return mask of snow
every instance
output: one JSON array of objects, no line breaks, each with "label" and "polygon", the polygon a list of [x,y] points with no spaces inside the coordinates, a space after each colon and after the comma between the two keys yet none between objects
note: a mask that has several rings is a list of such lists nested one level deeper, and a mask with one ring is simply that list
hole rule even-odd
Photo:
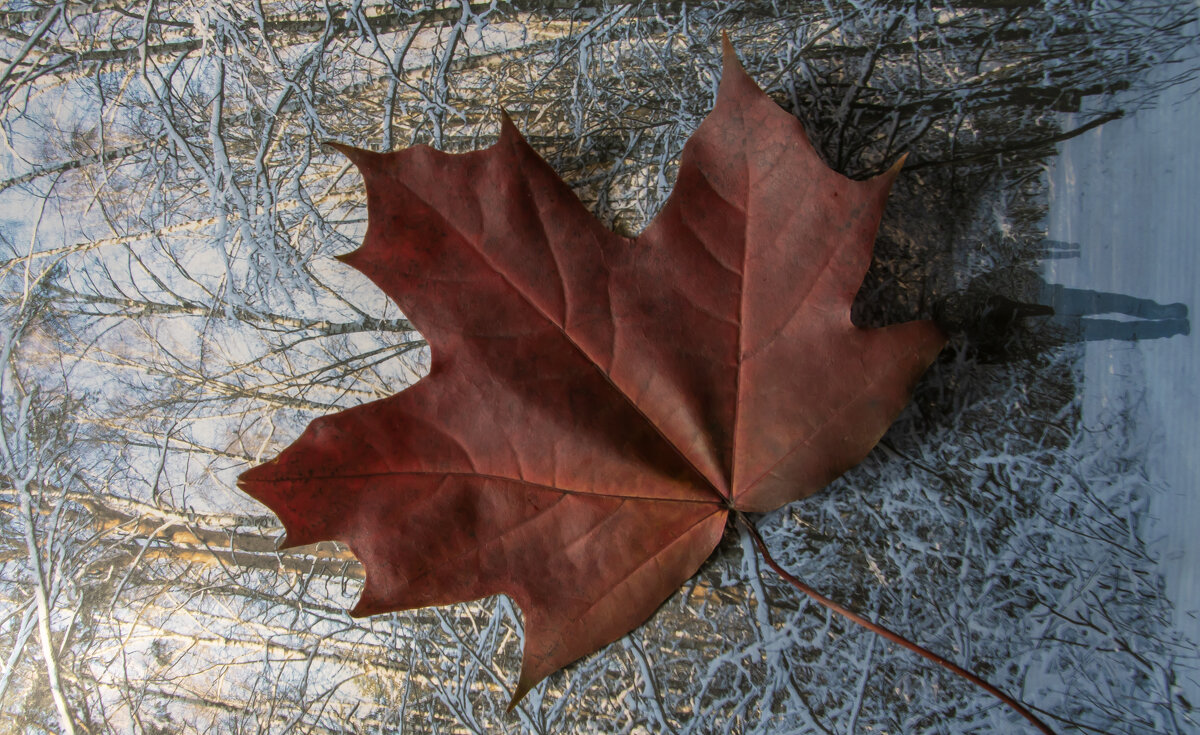
[{"label": "snow", "polygon": [[[1193,82],[1170,87],[1153,106],[1063,143],[1051,170],[1050,239],[1079,244],[1079,258],[1050,260],[1048,280],[1072,286],[1133,295],[1165,303],[1182,302],[1188,306],[1190,323],[1196,321],[1200,297],[1200,125],[1200,96]],[[1135,342],[1104,340],[1086,344],[1082,389],[1084,426],[1102,443],[1132,443],[1144,449],[1144,476],[1151,491],[1149,511],[1141,528],[1160,564],[1177,627],[1194,641],[1200,640],[1200,461],[1196,437],[1200,430],[1200,343],[1194,335]],[[1173,70],[1165,66],[1156,73],[1161,80]],[[1200,44],[1193,44],[1191,54],[1200,54]],[[1075,127],[1075,121],[1067,119],[1064,129]]]},{"label": "snow", "polygon": [[[97,541],[91,531],[40,535],[61,591],[50,621],[72,663],[79,703],[102,713],[110,730],[322,729],[342,731],[674,732],[1011,732],[1016,718],[990,697],[800,597],[761,566],[748,537],[730,534],[714,558],[642,628],[533,691],[509,716],[502,712],[523,648],[520,614],[507,598],[350,621],[363,573],[331,546],[272,556],[273,516],[232,488],[236,469],[265,460],[313,416],[394,392],[428,369],[428,362],[373,362],[407,348],[398,333],[324,331],[319,325],[398,316],[370,281],[328,257],[358,247],[365,228],[362,196],[349,165],[316,145],[329,136],[385,149],[434,140],[455,151],[481,148],[495,131],[495,102],[502,99],[604,221],[632,231],[656,212],[672,187],[676,154],[712,102],[720,69],[714,28],[729,27],[749,69],[819,129],[833,130],[840,48],[858,48],[895,15],[889,3],[854,3],[822,15],[801,4],[777,21],[731,19],[726,7],[708,3],[652,18],[632,6],[518,23],[472,19],[405,28],[391,36],[340,30],[333,45],[281,37],[269,52],[218,9],[194,15],[212,53],[125,67],[115,61],[100,75],[130,89],[105,101],[106,136],[171,129],[188,144],[10,188],[0,196],[0,228],[23,252],[72,252],[56,282],[69,291],[55,306],[67,313],[93,295],[130,295],[131,307],[103,306],[69,346],[89,344],[70,376],[71,403],[44,370],[37,406],[79,408],[82,426],[103,426],[67,452],[56,488],[78,471],[119,512],[141,522]],[[1088,344],[1086,439],[1074,436],[1074,349],[1057,350],[1035,366],[942,360],[918,388],[918,399],[878,450],[826,492],[762,518],[761,530],[781,563],[824,592],[971,668],[1077,731],[1141,733],[1200,729],[1174,696],[1176,675],[1195,663],[1163,633],[1153,571],[1127,518],[1145,516],[1143,497],[1156,499],[1143,536],[1155,536],[1180,619],[1195,639],[1195,561],[1187,526],[1194,504],[1195,342],[1179,338]],[[1190,215],[1196,178],[1160,192],[1166,168],[1187,168],[1180,141],[1197,112],[1194,99],[1178,113],[1141,115],[1070,143],[1058,168],[1052,238],[1081,244],[1078,259],[1053,261],[1058,281],[1195,306],[1194,219],[1169,231],[1156,207]],[[888,209],[906,193],[914,210],[888,225],[902,252],[951,252],[965,279],[1004,246],[1042,237],[1013,212],[1030,208],[1022,185],[987,190],[954,228],[924,214],[938,202],[935,169],[902,176]],[[936,45],[911,65],[907,50],[881,57],[869,89],[881,104],[952,101],[963,115],[962,142],[988,143],[985,114],[1010,62],[985,60],[964,82],[957,56]],[[84,101],[16,114],[6,177],[69,154],[68,138],[104,89],[92,75],[71,83]],[[1072,85],[1087,85],[1094,67],[1118,78],[1151,43],[1105,8],[1036,3],[1021,14],[1040,43],[1059,43],[1049,26],[1083,16],[1112,35],[1095,37],[1115,62],[1075,68]],[[12,648],[0,685],[6,716],[44,675],[26,645],[38,621],[24,555],[7,561]],[[1015,44],[996,57],[1049,73],[1065,65]],[[62,355],[58,339],[45,326],[22,337],[24,355]],[[939,34],[992,14],[941,10]],[[57,188],[35,239],[20,213],[37,212],[51,183]],[[132,44],[144,26],[121,15],[112,26]],[[513,45],[513,58],[445,73]],[[904,122],[893,135],[941,151]],[[216,61],[229,64],[222,98],[215,97]],[[912,6],[907,34],[935,20]],[[182,316],[146,310],[160,301],[187,308]],[[112,197],[119,217],[110,223],[96,205]],[[804,58],[821,40],[829,62]],[[17,400],[9,414],[24,420],[30,404]],[[7,700],[4,679],[20,668]]]}]

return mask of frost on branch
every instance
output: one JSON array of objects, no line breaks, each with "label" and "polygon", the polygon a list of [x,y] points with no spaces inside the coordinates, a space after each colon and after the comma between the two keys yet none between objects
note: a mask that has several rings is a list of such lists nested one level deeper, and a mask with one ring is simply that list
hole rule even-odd
[{"label": "frost on branch", "polygon": [[[728,29],[752,77],[817,135],[814,146],[835,169],[861,180],[910,154],[890,201],[855,318],[869,327],[926,317],[935,299],[988,269],[1037,261],[1046,196],[1040,169],[1061,129],[1057,112],[1075,110],[1086,93],[1101,103],[1083,125],[1117,114],[1106,99],[1181,45],[1193,3],[921,3],[553,4],[286,4],[264,3],[28,4],[6,9],[0,79],[6,152],[0,172],[2,322],[10,327],[2,400],[4,434],[39,477],[20,490],[7,475],[1,483],[0,706],[18,729],[188,732],[250,730],[556,732],[868,731],[1005,732],[1010,722],[988,699],[801,602],[758,571],[733,536],[649,625],[550,682],[506,718],[503,693],[522,649],[516,611],[502,597],[435,611],[353,620],[341,612],[358,597],[363,571],[343,548],[327,543],[277,555],[275,518],[238,499],[232,478],[291,442],[311,418],[392,394],[428,370],[422,338],[373,286],[331,258],[361,243],[366,217],[360,178],[318,143],[329,138],[385,151],[424,142],[446,151],[476,150],[495,141],[498,104],[600,218],[626,235],[640,231],[667,199],[680,150],[716,97],[719,30]],[[1137,523],[1150,488],[1139,477],[1142,447],[1116,441],[1098,447],[1078,428],[1073,351],[1065,347],[1016,364],[980,367],[946,356],[876,453],[827,492],[764,518],[768,544],[805,581],[972,667],[1031,702],[1104,732],[1195,731],[1185,693],[1197,649],[1176,638]],[[40,554],[47,613],[40,615],[27,527]]]}]

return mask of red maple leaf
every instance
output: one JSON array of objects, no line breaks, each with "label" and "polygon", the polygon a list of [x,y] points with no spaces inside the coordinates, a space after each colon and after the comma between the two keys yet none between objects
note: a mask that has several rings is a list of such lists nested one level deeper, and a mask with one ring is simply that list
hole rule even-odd
[{"label": "red maple leaf", "polygon": [[640,626],[703,563],[720,539],[731,511],[768,511],[817,491],[868,454],[906,403],[913,385],[943,346],[944,335],[929,321],[866,330],[852,325],[849,308],[864,276],[887,193],[899,167],[868,181],[852,181],[824,166],[796,119],[778,107],[743,71],[728,43],[716,107],[683,148],[676,187],[660,214],[635,241],[603,228],[504,116],[499,142],[485,150],[453,156],[422,146],[382,155],[339,145],[365,178],[370,223],[363,246],[343,259],[375,281],[429,340],[433,358],[429,376],[395,396],[315,420],[281,456],[240,476],[240,487],[279,515],[290,547],[331,539],[346,543],[366,569],[366,586],[353,613],[359,616],[508,594],[524,611],[526,631],[524,661],[514,702],[546,675]]}]

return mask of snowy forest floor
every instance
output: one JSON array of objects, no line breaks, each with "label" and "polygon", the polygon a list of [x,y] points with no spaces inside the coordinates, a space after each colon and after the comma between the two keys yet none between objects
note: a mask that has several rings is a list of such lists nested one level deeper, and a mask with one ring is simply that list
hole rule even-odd
[{"label": "snowy forest floor", "polygon": [[[522,645],[521,613],[507,597],[358,619],[349,616],[365,572],[347,548],[330,541],[280,553],[278,519],[233,486],[238,473],[279,453],[313,418],[397,393],[429,370],[423,337],[367,279],[334,260],[360,245],[367,214],[361,179],[323,140],[387,151],[423,143],[451,153],[480,149],[496,139],[497,104],[605,225],[632,236],[656,215],[672,188],[680,149],[712,107],[726,31],[751,77],[800,120],[831,167],[864,179],[909,156],[891,195],[855,316],[867,328],[927,317],[971,283],[1005,272],[1034,277],[1049,257],[1059,283],[1195,306],[1194,225],[1168,230],[1157,208],[1194,216],[1196,138],[1183,155],[1190,105],[1100,125],[1140,106],[1115,95],[1162,88],[1144,74],[1194,37],[1195,0],[1045,2],[1041,0],[630,3],[283,2],[28,3],[0,15],[0,280],[0,731],[30,733],[693,733],[1022,733],[996,700],[802,598],[761,567],[746,535],[731,530],[709,562],[641,628],[553,677],[506,713]],[[1194,512],[1162,500],[1195,501],[1194,428],[1195,340],[1179,336],[1142,342],[1023,345],[992,362],[964,332],[941,355],[880,447],[822,493],[755,520],[777,560],[811,586],[969,668],[1037,710],[1061,733],[1196,733],[1196,645],[1186,527]]]},{"label": "snowy forest floor", "polygon": [[[1079,258],[1049,260],[1048,280],[1069,286],[1148,298],[1163,304],[1184,302],[1194,322],[1200,298],[1200,211],[1196,207],[1200,181],[1200,89],[1186,84],[1167,88],[1153,105],[1061,144],[1052,164],[1049,239],[1079,244]],[[1195,440],[1200,431],[1200,344],[1195,335],[1177,335],[1164,339],[1133,341],[1104,340],[1087,343],[1083,360],[1082,425],[1099,446],[1132,443],[1144,450],[1144,476],[1154,489],[1143,533],[1161,564],[1169,597],[1175,606],[1174,623],[1193,640],[1200,640],[1200,501],[1200,457]],[[1162,68],[1153,77],[1163,79],[1170,71]],[[1200,53],[1200,45],[1193,45],[1192,54]],[[1075,127],[1069,115],[1065,127]]]}]

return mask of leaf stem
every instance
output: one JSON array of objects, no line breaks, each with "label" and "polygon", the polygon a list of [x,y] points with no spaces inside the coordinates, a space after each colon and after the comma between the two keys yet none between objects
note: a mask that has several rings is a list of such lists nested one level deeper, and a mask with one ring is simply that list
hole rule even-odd
[{"label": "leaf stem", "polygon": [[896,633],[857,614],[824,596],[789,573],[778,564],[769,553],[762,537],[754,526],[741,511],[735,511],[738,519],[750,534],[759,552],[767,564],[789,584],[830,610],[892,642],[918,654],[969,681],[992,695],[1013,709],[1046,735],[1055,735],[1054,731],[1045,724],[1022,704],[975,674],[910,641]]}]

